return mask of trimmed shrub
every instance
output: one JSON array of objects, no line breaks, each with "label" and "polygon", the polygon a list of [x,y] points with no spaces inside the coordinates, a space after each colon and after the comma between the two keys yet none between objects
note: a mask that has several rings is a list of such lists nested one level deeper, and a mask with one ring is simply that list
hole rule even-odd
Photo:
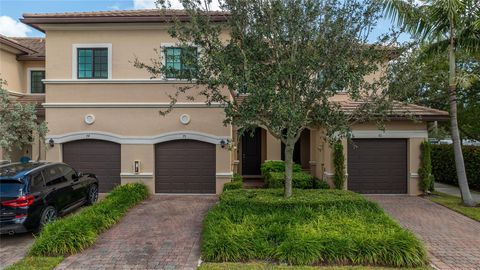
[{"label": "trimmed shrub", "polygon": [[434,177],[432,173],[431,154],[431,144],[426,141],[421,144],[420,149],[421,147],[421,166],[418,171],[420,179],[419,183],[421,191],[422,190],[425,194],[429,191],[433,191],[434,185]]},{"label": "trimmed shrub", "polygon": [[345,159],[343,151],[343,146],[340,142],[336,142],[333,146],[333,156],[334,170],[335,168],[333,179],[334,184],[336,189],[342,189],[344,188],[345,178]]},{"label": "trimmed shrub", "polygon": [[[458,186],[453,148],[453,145],[432,145],[432,151],[431,155],[432,163],[432,172],[436,181],[444,183]],[[480,147],[472,146],[463,146],[462,148],[465,165],[469,187],[476,190],[480,190]]]},{"label": "trimmed shrub", "polygon": [[[261,172],[264,176],[265,175],[271,172],[285,172],[285,162],[280,160],[281,161],[275,160],[270,160],[272,161],[267,161],[261,165]],[[300,165],[294,163],[293,166],[293,172],[301,172],[302,170]]]},{"label": "trimmed shrub", "polygon": [[313,188],[316,189],[330,189],[330,185],[324,180],[319,179],[315,177],[314,176],[313,183]]},{"label": "trimmed shrub", "polygon": [[388,265],[401,267],[422,266],[427,262],[426,252],[421,242],[410,232],[404,229],[386,215],[378,205],[353,192],[341,190],[294,190],[292,197],[284,199],[282,189],[244,189],[224,192],[221,196],[219,203],[210,210],[204,221],[201,250],[203,259],[208,262],[234,262],[265,261],[300,265],[341,264]]},{"label": "trimmed shrub", "polygon": [[243,179],[241,175],[237,173],[234,173],[232,178],[232,182],[243,182]]},{"label": "trimmed shrub", "polygon": [[[292,175],[292,187],[295,188],[302,188],[300,189],[312,188],[313,182],[313,178],[310,174],[303,172],[294,172]],[[285,183],[285,176],[284,172],[270,172],[265,175],[265,186],[268,188],[280,188],[284,187]]]},{"label": "trimmed shrub", "polygon": [[229,182],[224,184],[223,189],[223,191],[238,189],[244,188],[243,187],[243,182],[237,181],[232,181],[234,182]]},{"label": "trimmed shrub", "polygon": [[120,220],[123,215],[132,207],[149,196],[148,188],[144,184],[136,183],[132,183],[116,187],[105,199],[70,216],[57,220],[50,224],[46,225],[40,234],[35,240],[28,254],[31,256],[62,256],[77,253],[94,244],[99,234],[105,231]]}]

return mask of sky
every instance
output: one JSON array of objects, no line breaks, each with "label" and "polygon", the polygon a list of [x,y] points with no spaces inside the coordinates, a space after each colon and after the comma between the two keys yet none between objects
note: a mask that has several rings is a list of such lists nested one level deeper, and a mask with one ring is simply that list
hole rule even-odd
[{"label": "sky", "polygon": [[[23,37],[27,36],[34,37],[42,37],[43,33],[23,24],[19,21],[23,13],[41,13],[64,12],[98,11],[111,10],[146,9],[151,8],[155,8],[155,0],[0,0],[0,34],[7,36],[18,37]],[[371,41],[375,41],[376,37],[388,31],[392,24],[389,20],[381,20],[376,28],[371,35]],[[181,4],[177,1],[172,1],[172,8],[182,8]],[[404,42],[408,37],[403,37]],[[217,2],[214,0],[214,5]]]}]

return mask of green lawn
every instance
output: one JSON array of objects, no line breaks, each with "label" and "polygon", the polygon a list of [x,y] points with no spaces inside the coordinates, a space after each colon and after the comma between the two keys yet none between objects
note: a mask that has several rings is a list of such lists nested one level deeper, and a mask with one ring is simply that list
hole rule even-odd
[{"label": "green lawn", "polygon": [[435,202],[449,208],[466,216],[480,222],[480,204],[476,207],[467,207],[462,205],[461,203],[461,199],[460,198],[443,193],[439,192],[434,192],[432,193],[436,196],[428,196],[427,198],[434,202]]},{"label": "green lawn", "polygon": [[32,269],[39,270],[50,270],[55,268],[59,263],[63,261],[64,258],[60,256],[61,257],[27,257],[20,261],[6,268],[5,270],[34,270]]},{"label": "green lawn", "polygon": [[[400,269],[402,268],[371,267],[367,266],[302,266],[293,266],[279,265],[263,263],[203,263],[197,270],[391,270]],[[421,268],[404,268],[402,269],[422,270],[428,270],[433,269],[428,267],[423,267]]]},{"label": "green lawn", "polygon": [[405,230],[389,217],[384,212],[376,203],[370,202],[354,192],[335,190],[294,190],[294,195],[288,199],[283,198],[281,189],[256,189],[252,190],[235,190],[224,192],[220,198],[220,203],[213,208],[205,218],[202,242],[202,258],[208,262],[236,262],[265,261],[287,263],[291,265],[333,264],[376,265],[403,267],[416,267],[426,265],[426,253],[422,243],[410,232]]}]

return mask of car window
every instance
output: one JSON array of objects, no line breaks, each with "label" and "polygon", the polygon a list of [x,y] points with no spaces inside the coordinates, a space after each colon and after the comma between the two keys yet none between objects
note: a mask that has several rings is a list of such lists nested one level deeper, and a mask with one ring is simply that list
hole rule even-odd
[{"label": "car window", "polygon": [[39,173],[31,176],[30,187],[30,191],[33,192],[39,191],[45,186],[44,179],[42,173]]},{"label": "car window", "polygon": [[12,180],[4,179],[0,182],[0,197],[4,198],[13,197],[15,198],[22,195],[24,192],[24,184],[16,180]]},{"label": "car window", "polygon": [[67,182],[67,180],[64,176],[62,171],[57,167],[59,166],[52,166],[50,167],[45,169],[44,171],[44,175],[46,183],[46,186],[51,186],[59,184],[65,182]]},{"label": "car window", "polygon": [[64,165],[60,165],[59,168],[62,172],[62,173],[67,180],[67,181],[71,181],[75,179],[76,173],[74,169],[68,166]]}]

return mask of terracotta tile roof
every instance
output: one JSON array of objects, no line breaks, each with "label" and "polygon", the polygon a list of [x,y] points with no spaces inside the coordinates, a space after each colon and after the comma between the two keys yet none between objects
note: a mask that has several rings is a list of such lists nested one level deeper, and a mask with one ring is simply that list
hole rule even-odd
[{"label": "terracotta tile roof", "polygon": [[[42,31],[40,24],[63,24],[86,23],[136,23],[155,22],[160,23],[173,22],[174,18],[175,18],[181,21],[189,21],[190,19],[189,15],[183,10],[179,10],[171,9],[167,10],[153,9],[144,9],[140,10],[120,10],[106,11],[84,12],[49,13],[27,13],[23,14],[22,22],[27,24]],[[210,11],[209,15],[213,21],[220,22],[226,21],[229,13],[221,11]]]},{"label": "terracotta tile roof", "polygon": [[7,37],[0,34],[0,43],[7,45],[16,49],[22,53],[18,55],[18,60],[44,60],[45,56],[45,38],[17,37]]}]

